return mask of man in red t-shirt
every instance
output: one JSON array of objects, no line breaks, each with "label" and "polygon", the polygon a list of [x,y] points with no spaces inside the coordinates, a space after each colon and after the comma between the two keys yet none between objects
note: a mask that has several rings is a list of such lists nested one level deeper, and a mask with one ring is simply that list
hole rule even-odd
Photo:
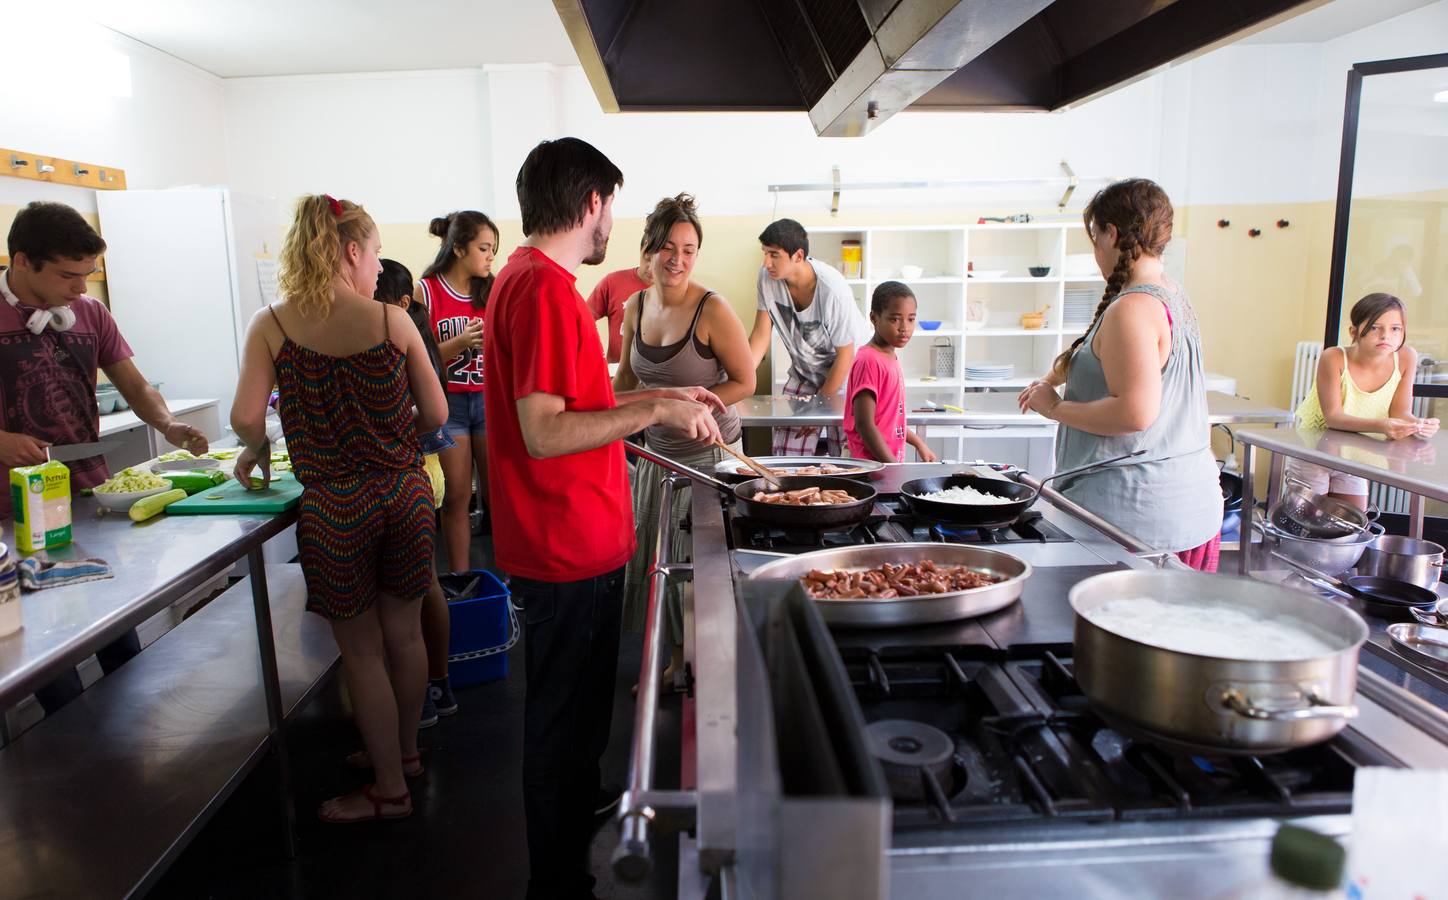
[{"label": "man in red t-shirt", "polygon": [[526,691],[523,781],[530,861],[529,898],[589,897],[594,880],[587,870],[593,815],[600,784],[599,760],[607,744],[616,681],[624,567],[634,550],[634,527],[622,439],[655,423],[677,428],[705,444],[720,437],[711,411],[724,409],[716,396],[701,387],[614,394],[593,319],[574,283],[577,266],[602,262],[612,224],[612,200],[623,174],[597,149],[575,137],[542,142],[530,152],[516,178],[525,241],[510,257],[493,286],[484,331],[488,477],[496,507],[514,518],[493,529],[495,556],[525,614]]},{"label": "man in red t-shirt", "polygon": [[606,316],[608,320],[607,362],[618,363],[621,357],[622,341],[622,327],[625,304],[633,295],[647,288],[652,282],[648,253],[642,251],[639,266],[620,270],[608,274],[596,285],[586,301],[595,321]]}]

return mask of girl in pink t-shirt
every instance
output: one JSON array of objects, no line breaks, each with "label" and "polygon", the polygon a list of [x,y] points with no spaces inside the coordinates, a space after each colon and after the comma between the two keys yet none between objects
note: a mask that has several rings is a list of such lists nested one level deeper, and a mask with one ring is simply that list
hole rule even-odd
[{"label": "girl in pink t-shirt", "polygon": [[901,282],[887,281],[877,286],[872,296],[870,320],[875,330],[874,338],[857,352],[848,380],[844,424],[850,456],[889,463],[902,462],[906,442],[914,447],[922,462],[935,462],[937,458],[922,439],[906,427],[904,378],[896,350],[907,345],[916,325],[917,301],[910,289]]}]

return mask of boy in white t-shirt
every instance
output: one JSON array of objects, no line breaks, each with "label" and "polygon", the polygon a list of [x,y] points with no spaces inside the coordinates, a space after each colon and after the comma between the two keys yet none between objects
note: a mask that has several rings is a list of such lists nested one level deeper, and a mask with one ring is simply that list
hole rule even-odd
[{"label": "boy in white t-shirt", "polygon": [[[783,391],[786,395],[836,395],[844,388],[858,346],[869,341],[872,331],[856,303],[849,285],[837,270],[808,256],[808,234],[799,222],[783,218],[769,225],[760,236],[764,260],[758,278],[756,316],[749,340],[756,367],[769,349],[772,328],[777,328],[790,359],[789,375]],[[772,451],[774,455],[808,456],[816,453],[820,438],[820,427],[773,428]],[[834,456],[842,455],[843,435],[840,426],[824,428],[825,453]]]}]

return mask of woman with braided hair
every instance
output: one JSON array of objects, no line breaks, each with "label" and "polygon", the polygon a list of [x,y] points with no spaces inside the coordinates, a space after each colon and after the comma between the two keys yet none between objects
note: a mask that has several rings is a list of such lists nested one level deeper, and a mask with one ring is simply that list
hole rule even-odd
[{"label": "woman with braided hair", "polygon": [[1140,457],[1065,481],[1061,490],[1071,499],[1157,549],[1175,552],[1190,566],[1205,571],[1216,571],[1223,509],[1217,467],[1211,451],[1199,324],[1184,290],[1165,275],[1162,256],[1172,232],[1173,208],[1162,188],[1147,179],[1129,179],[1105,187],[1089,202],[1082,217],[1107,286],[1088,331],[1057,358],[1050,373],[1021,392],[1019,405],[1059,422],[1055,462],[1058,471],[1142,450]]}]

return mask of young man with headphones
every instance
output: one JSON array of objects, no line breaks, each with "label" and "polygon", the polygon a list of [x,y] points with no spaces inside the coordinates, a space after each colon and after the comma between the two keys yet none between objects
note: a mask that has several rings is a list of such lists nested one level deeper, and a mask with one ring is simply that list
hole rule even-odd
[{"label": "young man with headphones", "polygon": [[[98,371],[102,369],[139,417],[162,434],[169,443],[201,454],[208,446],[204,432],[175,419],[132,361],[132,353],[106,306],[85,294],[87,277],[96,270],[97,259],[107,244],[73,208],[60,203],[32,202],[17,214],[7,237],[11,265],[0,277],[0,393],[0,499],[0,520],[13,517],[8,471],[13,467],[45,463],[49,446],[99,442],[99,416],[95,392]],[[110,476],[103,456],[68,461],[73,489],[94,487]],[[72,672],[36,693],[48,713],[81,692],[79,678]],[[140,650],[133,631],[96,655],[107,673]]]}]

